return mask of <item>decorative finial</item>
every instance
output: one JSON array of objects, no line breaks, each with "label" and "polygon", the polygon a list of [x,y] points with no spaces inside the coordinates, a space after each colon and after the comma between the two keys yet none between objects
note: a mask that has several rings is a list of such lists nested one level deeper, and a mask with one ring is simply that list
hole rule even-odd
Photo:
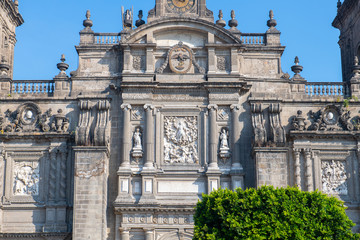
[{"label": "decorative finial", "polygon": [[233,9],[231,12],[231,19],[228,24],[231,28],[236,28],[238,26],[238,22],[235,18],[235,12]]},{"label": "decorative finial", "polygon": [[141,10],[139,10],[138,18],[140,19],[136,20],[135,26],[138,27],[142,26],[141,25],[145,24],[145,22],[146,21],[142,20],[143,16],[143,11]]},{"label": "decorative finial", "polygon": [[277,26],[277,22],[274,18],[274,15],[273,10],[270,10],[269,13],[269,18],[271,18],[267,21],[267,25],[269,28],[273,28]]},{"label": "decorative finial", "polygon": [[83,26],[86,28],[91,28],[93,25],[93,23],[91,19],[89,18],[91,17],[90,10],[87,10],[86,14],[85,17],[86,15],[86,20],[83,21]]},{"label": "decorative finial", "polygon": [[219,16],[218,14],[219,20],[216,21],[216,23],[218,26],[225,27],[226,25],[225,19],[224,21],[223,18],[223,14],[222,10],[219,10]]},{"label": "decorative finial", "polygon": [[56,77],[62,77],[66,76],[66,72],[65,72],[69,67],[69,66],[66,62],[65,64],[66,59],[64,54],[62,54],[61,57],[60,62],[61,60],[61,62],[57,64],[57,67],[60,71],[59,75]]},{"label": "decorative finial", "polygon": [[302,80],[304,79],[300,76],[300,72],[304,71],[303,70],[303,66],[299,65],[299,60],[298,56],[296,56],[294,61],[295,65],[292,66],[291,69],[295,74],[293,78],[293,80]]},{"label": "decorative finial", "polygon": [[19,5],[19,4],[18,0],[15,0],[14,3],[14,4],[17,8]]},{"label": "decorative finial", "polygon": [[342,4],[340,0],[338,0],[337,5],[338,10],[342,5]]}]

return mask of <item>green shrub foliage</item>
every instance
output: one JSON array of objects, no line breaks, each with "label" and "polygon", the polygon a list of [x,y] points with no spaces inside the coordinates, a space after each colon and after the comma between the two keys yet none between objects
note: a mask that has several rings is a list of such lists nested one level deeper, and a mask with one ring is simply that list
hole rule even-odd
[{"label": "green shrub foliage", "polygon": [[195,227],[194,240],[229,240],[246,239],[250,240],[271,239],[289,239],[293,240],[324,239],[332,239],[336,240],[349,239],[360,239],[359,235],[353,233],[351,229],[354,225],[352,221],[347,217],[343,203],[334,197],[330,197],[318,191],[312,192],[303,192],[295,188],[288,187],[288,188],[275,189],[270,186],[265,186],[258,189],[250,189],[244,190],[238,189],[234,192],[230,190],[218,190],[213,192],[209,195],[203,195],[203,199],[197,203],[195,217]]}]

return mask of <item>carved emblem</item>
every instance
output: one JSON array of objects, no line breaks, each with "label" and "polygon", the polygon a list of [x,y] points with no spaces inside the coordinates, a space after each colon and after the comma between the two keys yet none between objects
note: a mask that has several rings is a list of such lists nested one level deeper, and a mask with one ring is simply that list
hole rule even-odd
[{"label": "carved emblem", "polygon": [[192,53],[189,47],[183,45],[181,41],[180,43],[171,50],[169,54],[169,61],[170,69],[174,72],[179,74],[183,74],[187,73],[190,69],[192,65]]},{"label": "carved emblem", "polygon": [[348,193],[347,181],[347,177],[345,165],[345,161],[337,161],[331,160],[333,161],[322,161],[321,165],[322,165],[322,191],[328,194],[332,194],[347,195]]},{"label": "carved emblem", "polygon": [[205,69],[198,64],[195,60],[194,54],[192,50],[181,42],[179,42],[179,43],[169,50],[166,56],[166,58],[164,62],[160,67],[156,69],[156,73],[163,73],[167,66],[168,65],[169,65],[172,72],[180,74],[184,74],[188,72],[189,72],[193,63],[196,68],[200,74],[205,74]]},{"label": "carved emblem", "polygon": [[310,112],[309,114],[311,119],[313,119],[313,123],[312,124],[309,128],[309,130],[316,130],[314,131],[322,130],[320,131],[329,130],[348,130],[350,131],[354,129],[354,125],[350,122],[351,117],[351,113],[347,110],[333,105],[328,105],[319,111],[315,113],[311,111]]},{"label": "carved emblem", "polygon": [[198,155],[197,151],[198,143],[198,136],[197,117],[164,117],[164,128],[165,132],[164,141],[164,162],[172,164],[177,163],[183,164],[188,163],[195,164],[193,163],[198,163]]},{"label": "carved emblem", "polygon": [[25,196],[35,196],[39,194],[39,183],[40,179],[39,164],[38,162],[15,162],[14,173],[14,184],[13,191],[14,195]]}]

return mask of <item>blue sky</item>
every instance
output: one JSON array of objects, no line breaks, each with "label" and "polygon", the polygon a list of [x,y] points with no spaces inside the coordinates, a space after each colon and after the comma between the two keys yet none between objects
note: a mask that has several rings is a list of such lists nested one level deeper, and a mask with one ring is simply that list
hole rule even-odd
[{"label": "blue sky", "polygon": [[[77,54],[74,47],[79,43],[79,31],[83,28],[82,22],[85,18],[85,13],[88,8],[91,12],[94,32],[121,32],[121,6],[128,8],[134,7],[134,11],[143,10],[146,21],[148,11],[155,6],[155,0],[108,0],[104,1],[86,0],[20,0],[19,9],[23,16],[25,23],[17,29],[17,43],[15,51],[14,79],[22,80],[43,79],[52,79],[58,72],[56,66],[62,53],[66,54],[67,62],[70,66],[68,72],[76,70],[78,63]],[[304,66],[303,76],[310,82],[326,82],[341,81],[341,73],[340,50],[338,44],[339,31],[330,25],[336,15],[336,6],[337,0],[305,0],[301,1],[283,0],[207,0],[207,7],[213,11],[216,21],[219,9],[223,10],[225,20],[229,21],[231,8],[235,10],[239,30],[245,33],[264,33],[267,29],[268,11],[273,9],[278,24],[277,29],[281,30],[281,42],[286,48],[282,58],[282,68],[284,72],[288,72],[292,75],[290,68],[293,64],[294,56],[299,56],[300,64]]]}]

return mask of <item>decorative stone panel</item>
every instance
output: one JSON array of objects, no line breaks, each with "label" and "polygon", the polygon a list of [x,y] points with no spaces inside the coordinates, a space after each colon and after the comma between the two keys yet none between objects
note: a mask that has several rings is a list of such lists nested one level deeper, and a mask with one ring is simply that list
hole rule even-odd
[{"label": "decorative stone panel", "polygon": [[348,193],[347,175],[346,166],[346,162],[344,161],[330,160],[332,161],[322,161],[321,164],[321,171],[322,187],[322,191],[325,193],[330,194],[347,195]]},{"label": "decorative stone panel", "polygon": [[14,168],[13,191],[13,195],[16,196],[38,196],[39,194],[40,171],[39,170],[39,162],[35,161],[16,161],[14,164]]}]

